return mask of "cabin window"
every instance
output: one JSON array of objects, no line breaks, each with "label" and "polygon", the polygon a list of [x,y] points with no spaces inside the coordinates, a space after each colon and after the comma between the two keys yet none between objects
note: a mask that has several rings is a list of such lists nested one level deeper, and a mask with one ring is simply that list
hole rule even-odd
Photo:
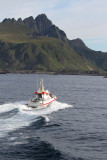
[{"label": "cabin window", "polygon": [[42,94],[38,94],[38,98],[42,98]]}]

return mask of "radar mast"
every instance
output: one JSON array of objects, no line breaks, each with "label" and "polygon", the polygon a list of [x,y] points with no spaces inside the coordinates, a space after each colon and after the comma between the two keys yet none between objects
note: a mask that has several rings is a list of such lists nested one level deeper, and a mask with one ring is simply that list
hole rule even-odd
[{"label": "radar mast", "polygon": [[43,79],[42,78],[40,84],[41,88],[41,92],[45,92],[44,91]]}]

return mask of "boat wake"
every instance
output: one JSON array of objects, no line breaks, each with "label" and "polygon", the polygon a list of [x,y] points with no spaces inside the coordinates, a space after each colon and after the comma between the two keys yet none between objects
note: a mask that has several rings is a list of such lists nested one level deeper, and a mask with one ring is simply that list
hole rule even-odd
[{"label": "boat wake", "polygon": [[38,110],[31,108],[26,105],[27,103],[27,101],[20,101],[22,102],[9,103],[0,105],[0,119],[1,123],[0,132],[0,137],[4,136],[9,132],[14,130],[18,128],[24,127],[29,125],[33,122],[38,121],[39,118],[44,118],[45,122],[48,123],[49,121],[48,115],[59,110],[67,108],[72,107],[72,105],[69,105],[65,103],[57,102],[59,101],[54,101],[49,107],[42,109]]}]

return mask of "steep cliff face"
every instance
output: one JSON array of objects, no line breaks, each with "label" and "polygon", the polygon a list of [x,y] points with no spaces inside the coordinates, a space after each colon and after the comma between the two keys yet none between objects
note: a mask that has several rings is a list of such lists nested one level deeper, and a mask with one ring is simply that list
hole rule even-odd
[{"label": "steep cliff face", "polygon": [[58,38],[59,39],[63,39],[61,40],[65,41],[67,40],[66,33],[65,35],[64,31],[60,30],[59,28],[54,25],[52,25],[46,29],[42,31],[42,34],[47,37],[49,36],[50,37]]}]

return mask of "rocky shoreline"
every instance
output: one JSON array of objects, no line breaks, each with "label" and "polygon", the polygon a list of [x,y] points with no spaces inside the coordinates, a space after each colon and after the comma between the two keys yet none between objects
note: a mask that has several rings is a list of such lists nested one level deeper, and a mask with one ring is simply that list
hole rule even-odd
[{"label": "rocky shoreline", "polygon": [[73,71],[75,70],[71,71],[61,71],[55,72],[43,71],[39,71],[25,70],[17,70],[13,71],[8,70],[4,71],[0,71],[0,74],[5,74],[9,73],[18,74],[18,73],[23,74],[43,74],[58,75],[83,75],[98,76],[104,76],[104,78],[107,78],[107,73],[101,73],[97,71],[79,71],[77,70]]},{"label": "rocky shoreline", "polygon": [[15,71],[0,71],[0,74],[5,74],[9,73],[18,74],[18,73],[23,74],[55,74],[55,72],[42,71],[38,71],[24,70],[17,70]]}]

